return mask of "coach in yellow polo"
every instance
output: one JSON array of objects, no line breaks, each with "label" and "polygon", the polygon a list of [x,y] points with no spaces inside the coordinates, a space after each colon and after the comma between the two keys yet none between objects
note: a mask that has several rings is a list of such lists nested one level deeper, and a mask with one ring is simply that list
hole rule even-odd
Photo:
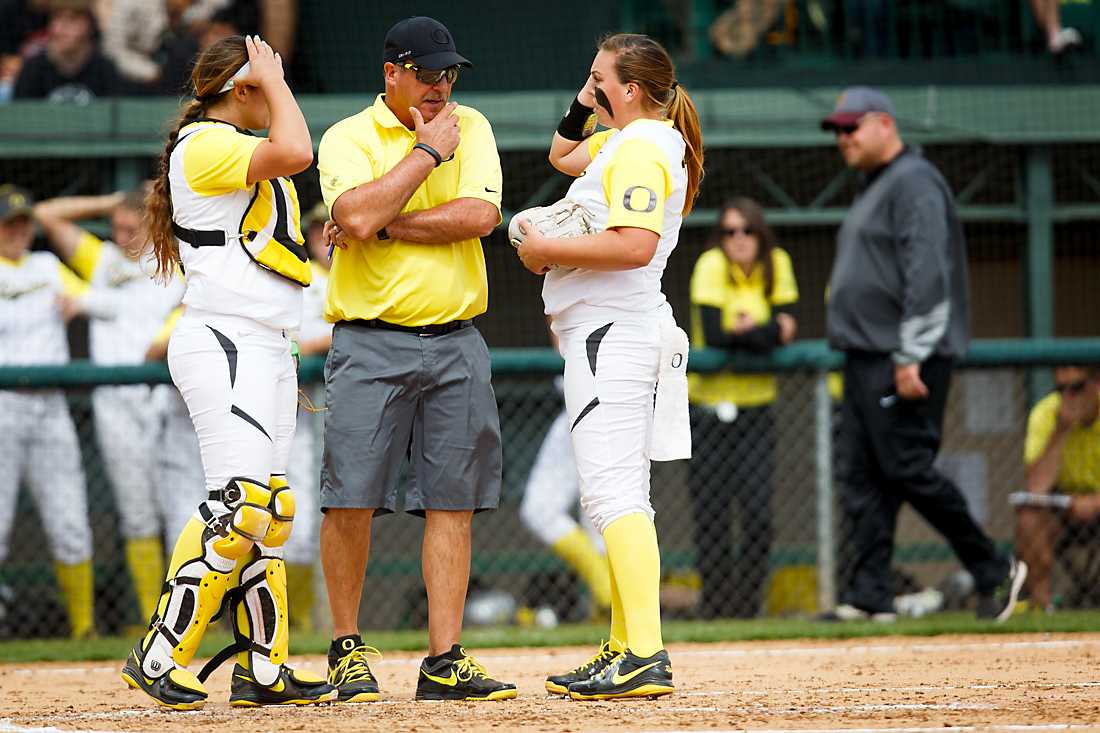
[{"label": "coach in yellow polo", "polygon": [[379,687],[366,662],[367,648],[358,633],[358,614],[374,515],[395,511],[399,472],[407,456],[411,469],[404,510],[426,517],[421,560],[429,607],[429,648],[418,674],[416,699],[498,700],[516,697],[516,686],[493,679],[460,645],[461,624],[470,567],[472,513],[498,506],[501,476],[500,429],[486,343],[470,320],[487,310],[487,276],[481,241],[500,222],[501,168],[490,124],[478,111],[448,101],[461,69],[472,65],[457,52],[450,31],[432,18],[416,17],[397,22],[387,33],[383,52],[385,91],[370,107],[334,125],[321,139],[318,160],[322,190],[340,246],[335,250],[327,290],[326,317],[336,324],[325,370],[327,404],[321,484],[321,554],[334,626],[328,674],[342,701],[378,700]]}]

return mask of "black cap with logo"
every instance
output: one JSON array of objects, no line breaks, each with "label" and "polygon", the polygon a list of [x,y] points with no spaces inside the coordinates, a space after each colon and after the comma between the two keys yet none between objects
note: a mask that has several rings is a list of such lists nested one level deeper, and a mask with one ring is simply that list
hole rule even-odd
[{"label": "black cap with logo", "polygon": [[26,190],[10,184],[0,185],[0,221],[5,221],[20,216],[31,216],[34,200],[30,193]]},{"label": "black cap with logo", "polygon": [[453,37],[443,24],[429,17],[417,16],[400,21],[390,28],[385,37],[383,58],[383,62],[402,63],[412,63],[425,69],[440,70],[457,65],[469,67],[473,66],[467,59],[457,53]]}]

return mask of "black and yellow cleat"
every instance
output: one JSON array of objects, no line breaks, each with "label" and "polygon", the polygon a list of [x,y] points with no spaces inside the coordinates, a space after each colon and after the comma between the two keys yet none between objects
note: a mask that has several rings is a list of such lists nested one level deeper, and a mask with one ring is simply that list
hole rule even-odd
[{"label": "black and yellow cleat", "polygon": [[671,664],[666,650],[661,650],[647,658],[639,658],[628,649],[618,656],[600,673],[587,680],[576,682],[569,686],[569,697],[574,700],[608,700],[647,697],[652,699],[674,692]]},{"label": "black and yellow cleat", "polygon": [[587,680],[603,671],[619,654],[611,648],[610,642],[602,642],[598,652],[589,660],[582,665],[567,673],[547,677],[545,684],[546,690],[552,694],[568,696],[569,692],[569,686],[574,683]]},{"label": "black and yellow cleat", "polygon": [[428,700],[494,701],[512,699],[517,696],[516,686],[511,683],[502,682],[491,678],[486,669],[464,650],[459,644],[455,644],[448,652],[434,657],[426,657],[420,666],[415,700]]},{"label": "black and yellow cleat", "polygon": [[149,678],[142,671],[140,647],[140,641],[138,647],[131,652],[121,672],[121,678],[132,688],[142,690],[161,706],[181,711],[201,709],[206,701],[208,692],[199,680],[185,668],[173,666],[166,672],[157,678]]},{"label": "black and yellow cleat", "polygon": [[349,635],[333,640],[328,653],[328,682],[338,690],[338,701],[344,703],[374,702],[380,698],[379,686],[367,663],[367,655],[381,656],[377,649],[364,645],[359,635]]},{"label": "black and yellow cleat", "polygon": [[294,670],[284,665],[280,667],[279,674],[273,685],[263,685],[256,681],[249,670],[239,664],[235,664],[232,676],[230,704],[235,707],[251,707],[273,705],[305,705],[336,702],[338,692],[322,677],[306,672]]}]

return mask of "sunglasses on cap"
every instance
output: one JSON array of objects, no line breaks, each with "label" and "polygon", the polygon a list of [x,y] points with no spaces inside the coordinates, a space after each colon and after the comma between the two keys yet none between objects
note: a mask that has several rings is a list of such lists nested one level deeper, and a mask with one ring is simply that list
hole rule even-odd
[{"label": "sunglasses on cap", "polygon": [[1065,394],[1076,395],[1084,390],[1088,383],[1088,379],[1083,379],[1075,382],[1060,384],[1056,384],[1054,388],[1058,393],[1065,395]]},{"label": "sunglasses on cap", "polygon": [[756,231],[750,226],[744,226],[746,227],[734,228],[723,228],[719,230],[722,237],[733,237],[739,235],[752,236]]},{"label": "sunglasses on cap", "polygon": [[455,65],[441,70],[437,70],[425,69],[414,64],[408,63],[402,63],[401,68],[414,72],[417,80],[422,83],[429,85],[435,85],[445,78],[448,84],[453,84],[457,79],[459,72],[459,66]]}]

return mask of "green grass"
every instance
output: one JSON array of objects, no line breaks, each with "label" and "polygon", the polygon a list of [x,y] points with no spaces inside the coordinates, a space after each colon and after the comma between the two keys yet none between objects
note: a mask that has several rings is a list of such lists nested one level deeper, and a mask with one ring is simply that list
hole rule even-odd
[{"label": "green grass", "polygon": [[[668,642],[735,642],[757,640],[850,639],[889,636],[925,637],[946,634],[1066,633],[1100,631],[1100,611],[1062,611],[1054,615],[1022,614],[1001,625],[977,621],[971,613],[943,613],[919,619],[902,619],[891,625],[874,624],[869,622],[828,624],[801,619],[765,619],[750,621],[666,621],[663,635]],[[105,637],[81,642],[58,639],[42,639],[0,642],[0,663],[23,663],[41,661],[113,661],[121,664],[135,640],[131,638]],[[570,624],[551,629],[508,627],[467,629],[462,642],[471,649],[497,647],[536,647],[574,645],[594,645],[607,632],[606,625]],[[417,651],[425,648],[427,640],[425,631],[369,631],[364,633],[365,641],[383,651]],[[322,654],[328,649],[328,636],[321,634],[297,634],[291,638],[291,652],[295,654]],[[219,629],[206,637],[198,653],[199,658],[210,656],[230,641],[230,636]]]}]

